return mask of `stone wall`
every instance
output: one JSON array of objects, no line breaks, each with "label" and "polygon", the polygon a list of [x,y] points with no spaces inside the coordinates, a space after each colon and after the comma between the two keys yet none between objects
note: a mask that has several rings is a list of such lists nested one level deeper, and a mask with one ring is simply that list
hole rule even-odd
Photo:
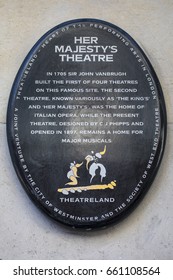
[{"label": "stone wall", "polygon": [[[0,85],[1,89],[0,96],[0,163],[1,167],[0,184],[0,259],[6,259],[173,259],[173,253],[173,163],[173,86],[173,27],[173,0],[167,0],[64,0],[34,0],[0,0],[0,16],[1,22],[0,35]],[[83,17],[97,18],[108,21],[127,31],[144,49],[153,64],[162,86],[166,103],[168,119],[168,134],[164,157],[160,169],[150,190],[136,210],[126,219],[122,222],[105,230],[90,232],[84,232],[72,231],[59,225],[51,220],[37,209],[30,200],[21,186],[14,171],[9,154],[6,137],[6,110],[11,87],[16,74],[25,56],[37,40],[47,31],[54,26],[68,20]]]}]

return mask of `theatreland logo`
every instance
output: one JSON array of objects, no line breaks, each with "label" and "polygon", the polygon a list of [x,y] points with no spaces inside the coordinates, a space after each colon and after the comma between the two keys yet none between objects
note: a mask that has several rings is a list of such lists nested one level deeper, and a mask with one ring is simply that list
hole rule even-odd
[{"label": "theatreland logo", "polygon": [[[95,190],[114,189],[115,186],[116,188],[116,180],[112,180],[112,181],[106,184],[102,184],[102,182],[105,177],[106,179],[106,169],[104,165],[100,163],[99,162],[99,161],[106,152],[106,146],[105,146],[103,151],[95,153],[91,150],[91,155],[87,155],[85,158],[85,164],[84,162],[80,163],[76,163],[74,160],[70,165],[70,170],[67,174],[67,177],[69,181],[64,185],[68,185],[71,187],[58,188],[58,192],[65,194],[63,195],[67,195],[71,192],[72,193],[85,191],[90,190]],[[84,186],[80,186],[80,178],[78,175],[78,169],[84,164],[87,171],[87,173],[90,178],[90,185]],[[101,184],[92,184],[93,179],[97,176],[98,176],[101,183]]]}]

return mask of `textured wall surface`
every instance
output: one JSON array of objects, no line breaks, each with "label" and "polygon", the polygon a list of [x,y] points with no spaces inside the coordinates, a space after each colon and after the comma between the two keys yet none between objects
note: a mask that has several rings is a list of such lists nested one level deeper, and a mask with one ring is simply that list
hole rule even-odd
[{"label": "textured wall surface", "polygon": [[[173,127],[173,27],[173,0],[68,0],[22,0],[0,0],[0,112],[0,222],[0,259],[173,259]],[[71,231],[58,225],[40,212],[32,203],[21,186],[13,169],[7,146],[6,135],[6,109],[11,87],[15,76],[24,58],[33,45],[47,30],[64,21],[84,17],[91,17],[109,21],[125,30],[140,43],[148,54],[160,80],[165,97],[168,119],[168,129],[167,142],[164,157],[160,169],[150,190],[136,210],[125,220],[119,224],[108,229],[95,232],[83,232]]]}]

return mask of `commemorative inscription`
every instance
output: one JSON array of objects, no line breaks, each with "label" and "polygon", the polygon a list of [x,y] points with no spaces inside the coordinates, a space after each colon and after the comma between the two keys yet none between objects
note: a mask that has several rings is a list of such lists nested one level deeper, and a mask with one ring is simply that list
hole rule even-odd
[{"label": "commemorative inscription", "polygon": [[23,186],[33,201],[51,217],[64,224],[77,228],[87,228],[102,227],[117,222],[123,218],[135,208],[150,186],[155,176],[161,160],[164,148],[166,131],[166,114],[162,91],[154,70],[142,50],[132,38],[118,27],[103,21],[91,19],[84,19],[67,22],[54,28],[44,35],[31,50],[21,67],[13,85],[9,102],[7,120],[7,130],[9,147],[14,166]]}]

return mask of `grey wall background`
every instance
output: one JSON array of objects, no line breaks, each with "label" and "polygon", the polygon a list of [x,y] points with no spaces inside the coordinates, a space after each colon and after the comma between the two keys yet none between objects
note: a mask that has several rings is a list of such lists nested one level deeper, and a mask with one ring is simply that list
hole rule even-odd
[{"label": "grey wall background", "polygon": [[[72,0],[0,0],[0,112],[0,259],[7,259],[173,259],[173,126],[173,92],[173,0]],[[150,190],[138,208],[123,222],[106,230],[94,232],[72,232],[68,229],[63,228],[43,215],[33,204],[25,193],[19,182],[13,169],[7,146],[6,135],[6,109],[11,87],[15,76],[24,58],[33,45],[47,30],[64,21],[83,17],[91,17],[109,21],[125,30],[140,43],[148,54],[160,80],[165,96],[168,118],[168,134],[165,154],[158,174]]]}]

